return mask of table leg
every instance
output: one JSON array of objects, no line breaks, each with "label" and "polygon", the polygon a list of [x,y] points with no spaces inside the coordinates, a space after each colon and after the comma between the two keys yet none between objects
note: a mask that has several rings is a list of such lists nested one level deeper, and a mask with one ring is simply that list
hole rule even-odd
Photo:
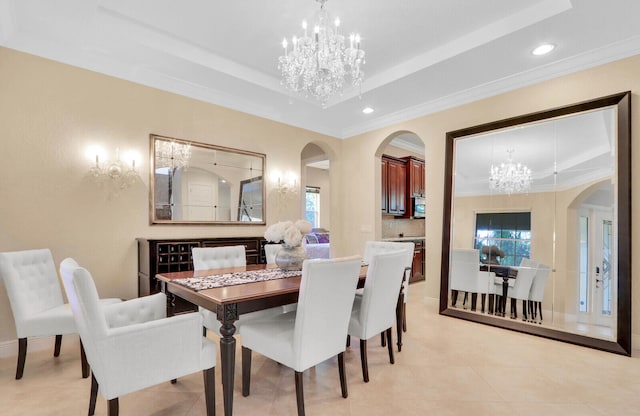
[{"label": "table leg", "polygon": [[231,416],[233,413],[233,398],[235,371],[235,359],[236,341],[234,336],[236,329],[233,323],[238,319],[237,304],[227,304],[218,306],[217,311],[217,317],[221,324],[220,332],[221,336],[220,341],[221,365],[223,393],[224,411],[225,416]]},{"label": "table leg", "polygon": [[501,315],[504,317],[506,313],[507,298],[508,288],[508,278],[506,277],[504,278],[503,279],[503,294],[501,302],[502,306],[502,308]]}]

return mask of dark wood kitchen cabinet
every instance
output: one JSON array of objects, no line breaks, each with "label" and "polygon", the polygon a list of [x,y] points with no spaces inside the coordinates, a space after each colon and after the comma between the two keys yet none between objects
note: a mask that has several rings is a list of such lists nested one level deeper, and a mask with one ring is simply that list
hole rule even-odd
[{"label": "dark wood kitchen cabinet", "polygon": [[425,256],[425,252],[424,241],[420,240],[414,240],[414,253],[412,267],[412,275],[409,281],[411,283],[423,280],[425,280],[424,271]]},{"label": "dark wood kitchen cabinet", "polygon": [[404,158],[407,164],[407,194],[408,198],[415,196],[420,196],[424,197],[425,193],[425,161],[412,156]]},{"label": "dark wood kitchen cabinet", "polygon": [[381,203],[382,213],[398,216],[404,215],[406,211],[406,184],[406,163],[404,160],[385,155],[382,155],[382,192]]}]

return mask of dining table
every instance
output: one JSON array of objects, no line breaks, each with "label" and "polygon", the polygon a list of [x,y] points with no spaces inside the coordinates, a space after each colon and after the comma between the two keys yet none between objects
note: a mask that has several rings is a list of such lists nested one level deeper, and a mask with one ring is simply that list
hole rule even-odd
[{"label": "dining table", "polygon": [[[162,291],[169,296],[178,296],[196,305],[214,312],[220,324],[220,345],[224,414],[228,416],[233,415],[233,395],[235,375],[236,331],[235,323],[240,315],[292,303],[297,303],[301,280],[301,273],[292,277],[273,278],[269,280],[253,281],[245,283],[238,283],[239,280],[229,279],[234,274],[244,275],[248,272],[270,271],[272,275],[278,273],[278,266],[269,264],[257,264],[238,267],[219,269],[162,273],[155,275],[161,284]],[[218,277],[231,283],[220,287],[201,288],[185,285],[186,281],[208,280],[213,282]],[[364,263],[360,270],[358,286],[363,287],[368,267]],[[396,314],[397,323],[402,323],[402,308],[398,306]],[[401,329],[399,329],[398,347],[401,347]],[[402,295],[402,291],[399,296],[398,304],[401,305]]]}]

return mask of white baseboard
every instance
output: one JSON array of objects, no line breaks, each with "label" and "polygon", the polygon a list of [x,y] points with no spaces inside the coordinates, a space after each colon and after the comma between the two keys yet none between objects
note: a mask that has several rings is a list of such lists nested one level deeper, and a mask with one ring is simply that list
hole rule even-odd
[{"label": "white baseboard", "polygon": [[[49,337],[28,338],[27,353],[34,351],[48,350],[49,349],[53,352],[55,341],[55,336]],[[0,343],[0,358],[18,357],[18,340],[13,340]],[[79,338],[77,334],[71,334],[62,336],[62,345],[79,344]]]}]

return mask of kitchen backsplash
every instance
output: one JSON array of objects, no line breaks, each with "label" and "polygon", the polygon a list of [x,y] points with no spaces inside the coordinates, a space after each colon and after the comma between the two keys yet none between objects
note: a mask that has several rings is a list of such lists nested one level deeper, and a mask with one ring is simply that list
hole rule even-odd
[{"label": "kitchen backsplash", "polygon": [[399,237],[401,233],[405,237],[410,237],[414,236],[423,237],[425,236],[425,219],[402,219],[391,216],[385,216],[382,217],[382,238],[390,238]]}]

